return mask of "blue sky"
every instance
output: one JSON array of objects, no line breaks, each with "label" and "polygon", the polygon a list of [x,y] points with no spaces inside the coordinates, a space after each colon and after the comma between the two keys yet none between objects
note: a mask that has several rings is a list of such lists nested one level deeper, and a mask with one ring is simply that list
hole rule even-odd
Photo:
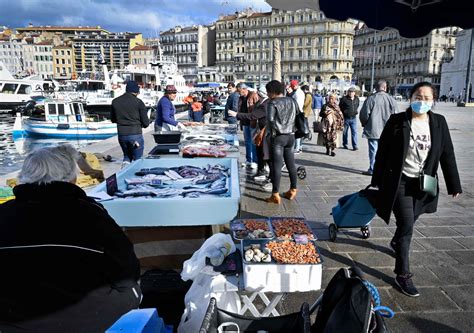
[{"label": "blue sky", "polygon": [[166,30],[177,25],[207,24],[215,21],[220,14],[229,14],[244,8],[251,7],[257,10],[269,11],[271,7],[262,0],[131,0],[4,0],[0,0],[0,25],[16,28],[26,26],[30,23],[34,25],[59,25],[63,26],[78,25],[99,25],[108,30],[117,32],[122,31],[142,32],[146,37],[154,37],[161,31]]}]

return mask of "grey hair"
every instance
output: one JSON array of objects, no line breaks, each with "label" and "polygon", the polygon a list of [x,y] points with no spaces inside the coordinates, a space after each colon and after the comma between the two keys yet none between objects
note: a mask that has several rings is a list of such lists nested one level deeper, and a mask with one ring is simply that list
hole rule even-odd
[{"label": "grey hair", "polygon": [[78,171],[77,164],[79,153],[74,147],[69,144],[64,144],[53,147],[46,147],[34,150],[26,157],[19,175],[19,183],[24,184],[47,184],[58,181],[67,182],[72,182],[76,179]]},{"label": "grey hair", "polygon": [[387,86],[387,82],[384,80],[379,80],[377,84],[378,88],[378,90],[386,90]]}]

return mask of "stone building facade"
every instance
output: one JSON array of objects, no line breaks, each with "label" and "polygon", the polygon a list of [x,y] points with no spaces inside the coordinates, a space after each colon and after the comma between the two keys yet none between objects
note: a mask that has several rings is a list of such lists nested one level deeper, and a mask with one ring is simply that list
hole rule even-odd
[{"label": "stone building facade", "polygon": [[326,83],[333,81],[350,81],[352,77],[352,50],[355,22],[351,20],[342,22],[326,19],[323,13],[309,9],[294,11],[273,10],[272,12],[262,13],[255,13],[251,11],[246,11],[226,16],[221,16],[216,23],[216,65],[224,76],[225,81],[244,81],[252,83],[265,82],[272,78],[273,41],[279,38],[281,47],[281,60],[282,80],[286,82],[295,79],[313,84],[317,82]]},{"label": "stone building facade", "polygon": [[399,93],[405,96],[411,87],[417,82],[428,81],[439,87],[441,76],[441,71],[443,64],[452,60],[457,32],[461,30],[454,27],[435,29],[426,36],[412,39],[401,38],[396,30],[388,29],[381,31],[375,31],[362,24],[356,29],[354,43],[354,75],[359,86],[365,85],[366,89],[370,91],[372,72],[372,63],[374,59],[374,86],[377,80],[383,79],[387,81],[392,93]]}]

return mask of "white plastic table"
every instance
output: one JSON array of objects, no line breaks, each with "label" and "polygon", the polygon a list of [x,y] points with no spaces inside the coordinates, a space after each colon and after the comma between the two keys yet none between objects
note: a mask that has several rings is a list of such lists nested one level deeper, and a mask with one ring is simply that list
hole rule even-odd
[{"label": "white plastic table", "polygon": [[[239,299],[241,303],[238,313],[240,315],[244,315],[247,310],[255,317],[267,317],[271,315],[276,316],[280,315],[276,309],[276,307],[282,299],[286,293],[271,293],[272,295],[267,295],[267,292],[263,292],[258,290],[246,292],[244,289],[243,275],[236,275],[222,276],[223,278],[213,285],[212,292],[217,293],[225,292],[234,294],[235,299]],[[256,302],[258,296],[261,299],[265,305],[264,311],[260,312],[256,307],[255,300]]]}]

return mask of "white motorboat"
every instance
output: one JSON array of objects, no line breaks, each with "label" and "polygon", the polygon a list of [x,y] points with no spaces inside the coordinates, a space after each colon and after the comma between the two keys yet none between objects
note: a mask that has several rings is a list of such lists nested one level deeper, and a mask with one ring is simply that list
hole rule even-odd
[{"label": "white motorboat", "polygon": [[117,129],[116,125],[108,120],[99,121],[95,118],[88,117],[85,113],[82,102],[51,99],[47,99],[38,103],[32,102],[24,108],[25,115],[17,111],[17,113],[12,134],[15,139],[24,136],[50,138],[81,139],[105,139],[117,135]]},{"label": "white motorboat", "polygon": [[2,62],[0,62],[0,112],[12,112],[17,108],[24,105],[34,97],[41,96],[46,92],[53,92],[57,85],[56,85],[54,81],[49,80],[44,80],[36,76],[32,76],[21,79],[16,79],[11,75]]}]

